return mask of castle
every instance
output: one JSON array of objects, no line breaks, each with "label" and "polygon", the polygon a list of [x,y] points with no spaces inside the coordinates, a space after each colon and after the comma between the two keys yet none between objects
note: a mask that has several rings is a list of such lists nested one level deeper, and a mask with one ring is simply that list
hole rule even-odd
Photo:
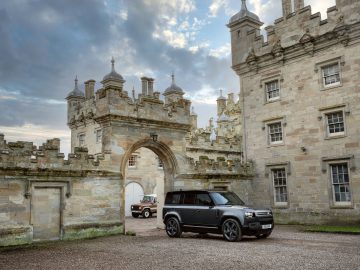
[{"label": "castle", "polygon": [[[161,93],[154,90],[154,78],[141,77],[142,91],[137,97],[126,90],[125,80],[115,69],[115,61],[111,60],[111,72],[103,77],[100,89],[95,89],[95,80],[85,81],[85,94],[80,89],[76,78],[74,88],[66,98],[68,106],[68,125],[71,131],[71,153],[66,160],[59,150],[60,141],[53,138],[37,148],[30,142],[6,142],[4,135],[0,135],[0,245],[17,245],[38,240],[83,238],[125,232],[126,185],[138,181],[146,193],[152,193],[155,187],[161,207],[166,191],[185,189],[224,189],[234,191],[249,204],[273,207],[277,223],[358,223],[360,219],[360,179],[357,165],[359,161],[359,81],[360,61],[359,57],[360,3],[349,0],[338,0],[336,7],[328,8],[328,20],[321,20],[320,14],[311,14],[311,7],[304,7],[303,0],[295,0],[293,10],[290,0],[283,0],[283,17],[275,21],[275,25],[266,27],[267,41],[260,35],[261,22],[258,16],[248,11],[244,0],[240,12],[232,17],[228,25],[231,35],[233,69],[241,78],[240,100],[236,101],[232,93],[226,99],[221,93],[217,101],[217,128],[211,118],[208,127],[197,129],[197,114],[191,108],[191,102],[184,98],[184,90],[176,84],[174,75],[169,87],[163,92],[164,100],[160,98]],[[139,178],[144,169],[160,181],[150,182]],[[138,157],[143,164],[136,167]],[[161,225],[161,214],[157,222]]]}]

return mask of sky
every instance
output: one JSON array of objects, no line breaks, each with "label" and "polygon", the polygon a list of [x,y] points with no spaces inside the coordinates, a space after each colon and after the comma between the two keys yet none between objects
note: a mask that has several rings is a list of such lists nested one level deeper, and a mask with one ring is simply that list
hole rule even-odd
[{"label": "sky", "polygon": [[[241,0],[37,0],[0,0],[0,109],[0,133],[4,133],[6,141],[33,141],[38,145],[50,138],[61,138],[61,152],[69,153],[70,146],[70,131],[66,124],[66,96],[74,87],[74,79],[76,75],[83,90],[83,82],[93,78],[99,83],[105,75],[110,72],[110,59],[114,56],[116,71],[126,79],[125,90],[130,91],[135,86],[136,93],[140,93],[140,76],[155,77],[155,89],[162,93],[171,83],[171,72],[175,74],[176,84],[184,90],[187,98],[191,100],[197,114],[199,127],[205,127],[210,117],[216,118],[216,100],[219,95],[219,89],[223,89],[225,93],[239,93],[239,80],[231,68],[230,53],[230,34],[226,26],[231,16],[240,11]],[[281,0],[247,0],[247,8],[259,16],[265,27],[281,16]],[[313,13],[321,11],[322,18],[326,18],[326,9],[335,5],[335,0],[305,0],[306,5],[311,4]]]}]

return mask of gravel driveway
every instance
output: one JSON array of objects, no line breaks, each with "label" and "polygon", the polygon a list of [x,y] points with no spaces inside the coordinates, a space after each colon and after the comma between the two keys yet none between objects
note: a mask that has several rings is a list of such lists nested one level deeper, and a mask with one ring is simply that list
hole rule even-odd
[{"label": "gravel driveway", "polygon": [[221,236],[208,235],[200,238],[197,234],[183,234],[183,238],[175,239],[169,239],[164,231],[155,229],[155,219],[147,219],[127,220],[127,228],[137,232],[137,236],[116,236],[80,241],[58,242],[38,244],[32,247],[9,250],[0,250],[0,269],[8,270],[15,269],[154,269],[274,269],[342,269],[360,269],[360,236],[298,232],[295,228],[283,226],[277,226],[269,239],[244,238],[241,242],[233,243],[225,242]]}]

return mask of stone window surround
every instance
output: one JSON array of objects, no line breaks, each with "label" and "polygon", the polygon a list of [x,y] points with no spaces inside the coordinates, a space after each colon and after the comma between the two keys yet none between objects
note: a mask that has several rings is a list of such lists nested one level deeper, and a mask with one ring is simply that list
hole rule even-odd
[{"label": "stone window surround", "polygon": [[[347,136],[347,131],[346,116],[350,114],[349,104],[342,103],[344,104],[341,104],[323,107],[318,109],[319,111],[318,119],[319,121],[323,120],[324,134],[324,138],[325,140],[332,139],[342,138]],[[336,112],[341,112],[343,113],[344,125],[344,131],[342,134],[338,134],[330,135],[328,132],[327,114],[334,113]]]},{"label": "stone window surround", "polygon": [[[288,160],[287,162],[269,163],[265,163],[265,176],[268,177],[270,185],[270,191],[271,203],[273,208],[288,208],[289,206],[290,199],[289,194],[289,189],[288,180],[289,180],[288,176],[291,175],[291,164]],[[286,175],[287,198],[287,202],[275,202],[275,196],[273,179],[272,174],[272,170],[274,170],[275,169],[285,169]]]},{"label": "stone window surround", "polygon": [[[102,134],[103,136],[102,132],[103,133],[101,128],[96,128],[94,134],[95,132],[96,142],[97,144],[102,143]],[[98,132],[102,133],[101,134],[99,137]],[[100,136],[100,140],[99,138]]]},{"label": "stone window surround", "polygon": [[[284,80],[282,75],[280,74],[276,74],[278,75],[269,76],[264,78],[260,80],[260,88],[262,89],[264,98],[264,104],[266,104],[276,102],[281,100],[282,94],[281,96],[282,88],[282,84]],[[279,97],[275,99],[269,100],[267,96],[266,85],[266,84],[276,80],[278,81],[279,87]]]},{"label": "stone window surround", "polygon": [[[285,136],[284,127],[287,125],[285,116],[281,116],[283,117],[275,117],[263,120],[262,123],[262,130],[266,130],[266,138],[267,146],[270,147],[281,146],[285,145]],[[281,142],[271,143],[269,137],[269,125],[272,124],[277,123],[280,122],[282,127],[282,140]]]},{"label": "stone window surround", "polygon": [[328,192],[329,196],[330,208],[346,208],[344,209],[352,208],[354,207],[353,203],[353,199],[351,196],[351,201],[349,202],[335,202],[333,195],[332,181],[331,174],[330,166],[336,164],[341,164],[346,163],[348,164],[349,176],[350,182],[349,180],[350,191],[350,193],[352,189],[351,184],[351,171],[355,171],[356,170],[355,159],[354,155],[343,155],[345,156],[324,157],[322,158],[321,163],[322,172],[327,175],[328,183]]},{"label": "stone window surround", "polygon": [[[315,72],[318,73],[318,83],[321,91],[322,90],[326,90],[334,88],[341,87],[343,83],[343,78],[342,74],[343,74],[342,68],[345,64],[344,56],[339,56],[328,60],[316,63],[314,69]],[[332,64],[336,64],[337,62],[339,66],[340,83],[335,84],[333,85],[325,86],[323,80],[323,75],[322,68],[326,66],[328,66]]]},{"label": "stone window surround", "polygon": [[[85,147],[86,145],[86,134],[85,132],[81,132],[79,133],[78,133],[77,137],[78,139],[79,147]],[[83,135],[84,141],[83,139],[83,144],[81,144],[81,140],[80,139]]]}]

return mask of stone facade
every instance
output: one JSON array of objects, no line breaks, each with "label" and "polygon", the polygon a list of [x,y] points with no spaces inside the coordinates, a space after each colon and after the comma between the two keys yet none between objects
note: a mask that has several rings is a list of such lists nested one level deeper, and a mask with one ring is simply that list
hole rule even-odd
[{"label": "stone facade", "polygon": [[231,32],[232,54],[232,67],[241,80],[241,99],[243,118],[243,142],[245,159],[254,161],[256,169],[251,200],[256,205],[266,205],[275,208],[277,222],[294,223],[360,223],[360,174],[359,170],[360,158],[360,101],[360,1],[336,0],[336,6],[327,9],[328,18],[322,21],[320,13],[311,14],[311,6],[304,7],[304,1],[295,1],[295,10],[291,10],[291,0],[283,0],[283,17],[276,20],[274,25],[266,26],[267,41],[259,34],[262,23],[256,15],[247,10],[245,0],[240,12],[231,19],[228,26]]}]

